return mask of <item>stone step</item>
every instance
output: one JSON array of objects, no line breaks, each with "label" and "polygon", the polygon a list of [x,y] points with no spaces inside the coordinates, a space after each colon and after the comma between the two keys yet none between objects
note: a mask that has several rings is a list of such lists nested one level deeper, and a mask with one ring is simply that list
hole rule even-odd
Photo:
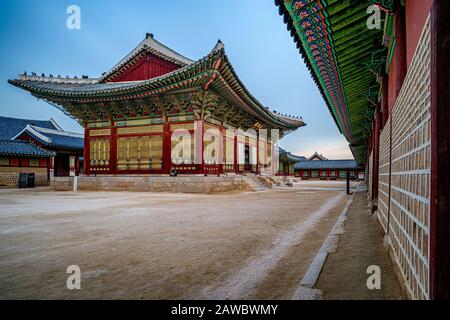
[{"label": "stone step", "polygon": [[259,179],[260,177],[254,175],[252,176],[245,176],[245,180],[247,183],[249,187],[250,191],[251,191],[255,192],[268,190],[270,187],[265,184]]}]

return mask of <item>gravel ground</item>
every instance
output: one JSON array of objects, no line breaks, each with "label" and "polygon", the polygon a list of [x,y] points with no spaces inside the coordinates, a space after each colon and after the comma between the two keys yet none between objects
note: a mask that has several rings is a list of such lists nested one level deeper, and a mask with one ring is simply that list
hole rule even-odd
[{"label": "gravel ground", "polygon": [[[79,299],[86,298],[115,299],[202,299],[207,298],[290,299],[298,284],[336,220],[349,197],[340,190],[301,190],[294,188],[252,193],[244,192],[210,195],[159,193],[91,192],[80,193],[0,189],[0,298],[41,299]],[[67,290],[66,285],[68,265],[78,265],[81,270],[81,290]],[[309,184],[302,181],[301,188],[307,188]]]}]

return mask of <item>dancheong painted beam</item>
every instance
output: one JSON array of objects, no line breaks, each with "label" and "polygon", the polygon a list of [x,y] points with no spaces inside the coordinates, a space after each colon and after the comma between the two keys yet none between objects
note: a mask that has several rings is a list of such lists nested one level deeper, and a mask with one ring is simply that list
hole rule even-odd
[{"label": "dancheong painted beam", "polygon": [[350,0],[274,0],[294,40],[338,127],[350,143],[351,149],[359,163],[364,163],[366,158],[366,143],[370,134],[373,115],[379,96],[381,84],[381,76],[383,72],[388,54],[389,41],[383,38],[383,28],[368,29],[367,22],[369,17],[368,6],[377,5],[382,11],[381,27],[388,16],[395,8],[397,0],[387,1],[363,0],[358,1]]}]

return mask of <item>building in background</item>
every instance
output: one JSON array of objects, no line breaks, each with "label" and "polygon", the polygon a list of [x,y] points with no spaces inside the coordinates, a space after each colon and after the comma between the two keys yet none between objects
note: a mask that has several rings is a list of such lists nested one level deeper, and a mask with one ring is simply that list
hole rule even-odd
[{"label": "building in background", "polygon": [[19,186],[20,178],[20,174],[32,174],[34,182],[32,184],[35,186],[44,186],[49,184],[50,174],[50,164],[54,153],[45,150],[31,143],[19,140],[0,140],[0,187],[14,187]]},{"label": "building in background", "polygon": [[[179,173],[208,175],[253,173],[272,174],[278,171],[273,160],[275,148],[271,134],[273,128],[278,131],[279,138],[304,125],[303,119],[272,112],[253,97],[238,77],[225,53],[223,44],[219,41],[212,51],[197,61],[191,60],[168,48],[154,39],[152,34],[148,34],[143,41],[114,67],[99,78],[73,78],[49,77],[23,74],[17,79],[9,82],[58,107],[74,118],[85,128],[84,171],[86,175],[168,174],[173,170]],[[37,136],[28,129],[26,137]]]},{"label": "building in background", "polygon": [[279,164],[278,171],[275,175],[282,176],[294,176],[295,170],[294,172],[294,167],[297,162],[305,160],[305,157],[293,155],[293,154],[281,148],[279,148]]},{"label": "building in background", "polygon": [[357,164],[355,160],[352,159],[348,160],[330,160],[319,154],[317,153],[302,161],[296,162],[294,168],[296,177],[300,177],[304,180],[316,179],[325,180],[346,180],[348,173],[350,180],[360,179],[364,179],[364,167]]},{"label": "building in background", "polygon": [[[450,11],[450,0],[376,0],[346,1],[324,0],[274,0],[299,51],[320,91],[339,130],[345,136],[358,163],[365,166],[369,190],[368,194],[371,205],[385,234],[391,255],[401,283],[410,297],[416,299],[450,299],[450,158],[449,131],[450,111],[449,75],[450,29],[448,15]],[[381,21],[379,26],[372,27],[374,12],[380,13]]]},{"label": "building in background", "polygon": [[35,184],[37,186],[48,185],[52,176],[61,176],[78,175],[82,158],[84,142],[83,135],[66,132],[52,119],[47,121],[43,120],[38,120],[20,119],[0,116],[0,186],[19,186],[19,177],[21,173],[30,174],[34,174]]}]

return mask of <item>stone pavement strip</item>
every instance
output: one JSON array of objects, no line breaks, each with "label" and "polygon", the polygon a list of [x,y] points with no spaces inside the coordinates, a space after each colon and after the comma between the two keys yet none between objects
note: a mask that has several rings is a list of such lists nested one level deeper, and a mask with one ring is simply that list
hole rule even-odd
[{"label": "stone pavement strip", "polygon": [[[383,237],[378,223],[367,207],[366,193],[356,192],[348,202],[337,221],[300,284],[292,299],[297,300],[341,300],[345,299],[358,300],[398,300],[403,299],[402,291],[396,277],[387,251],[383,246]],[[366,272],[369,266],[379,266],[381,273],[381,289],[368,290],[367,279],[372,275]]]},{"label": "stone pavement strip", "polygon": [[[328,300],[352,299],[363,300],[374,300],[403,299],[402,290],[396,277],[387,251],[383,246],[383,236],[378,223],[367,207],[366,193],[359,192],[355,194],[344,224],[344,232],[340,233],[337,249],[334,253],[329,253],[318,280],[314,287],[315,294],[310,297]],[[372,265],[379,266],[381,271],[381,290],[369,290],[366,283],[369,276],[366,269]]]}]

